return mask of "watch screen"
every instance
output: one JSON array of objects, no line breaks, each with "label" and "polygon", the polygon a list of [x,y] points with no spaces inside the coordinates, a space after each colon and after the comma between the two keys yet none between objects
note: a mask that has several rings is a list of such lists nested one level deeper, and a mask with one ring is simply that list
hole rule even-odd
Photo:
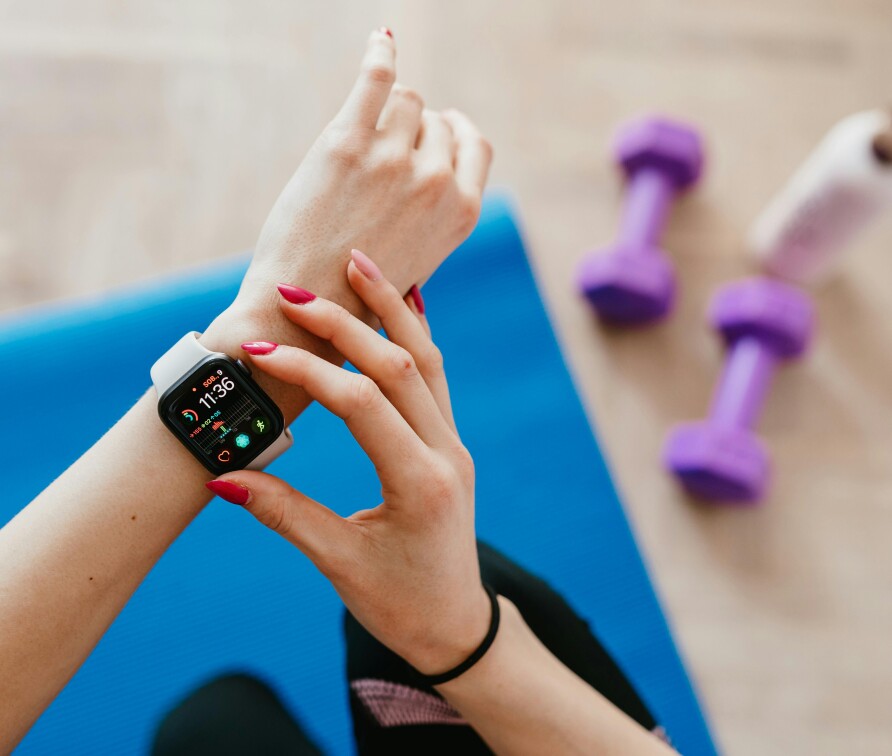
[{"label": "watch screen", "polygon": [[215,472],[242,469],[275,441],[282,431],[283,422],[278,408],[242,371],[235,363],[216,357],[201,365],[172,392],[167,402],[167,424],[183,438],[196,456]]}]

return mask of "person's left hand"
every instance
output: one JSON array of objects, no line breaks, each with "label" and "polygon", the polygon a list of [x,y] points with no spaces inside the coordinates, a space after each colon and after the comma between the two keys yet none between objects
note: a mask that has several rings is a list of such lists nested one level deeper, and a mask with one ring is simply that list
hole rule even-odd
[{"label": "person's left hand", "polygon": [[351,248],[374,249],[376,262],[403,295],[414,284],[421,285],[470,233],[477,221],[492,156],[491,146],[467,116],[453,109],[440,112],[426,109],[420,93],[396,83],[396,48],[387,30],[372,32],[358,76],[340,111],[320,135],[277,200],[263,226],[251,264],[234,305],[241,320],[262,328],[281,320],[271,292],[279,281],[307,287],[350,307],[359,303],[342,281]]},{"label": "person's left hand", "polygon": [[382,503],[344,518],[269,474],[247,471],[231,472],[208,484],[211,491],[247,508],[259,521],[278,532],[302,550],[331,581],[348,608],[370,633],[425,674],[442,673],[466,659],[485,637],[492,609],[481,582],[474,529],[474,466],[455,429],[441,354],[432,341],[419,300],[400,293],[363,254],[355,252],[347,271],[350,286],[384,325],[389,341],[338,305],[318,297],[301,304],[282,303],[287,318],[330,343],[363,373],[351,373],[301,349],[261,342],[243,345],[256,367],[283,382],[299,385],[311,396],[342,419],[373,462],[382,484]]},{"label": "person's left hand", "polygon": [[[252,261],[234,303],[213,322],[200,338],[204,347],[237,356],[240,343],[260,332],[283,342],[300,344],[336,362],[340,355],[280,316],[274,287],[280,281],[308,288],[370,321],[370,315],[345,281],[343,273],[353,247],[374,249],[376,262],[403,295],[414,284],[421,285],[469,234],[477,222],[492,155],[490,145],[469,118],[456,110],[427,111],[419,93],[396,84],[395,42],[385,29],[371,33],[358,76],[338,115],[324,129],[277,200],[262,229]],[[263,375],[258,379],[290,421],[306,403],[306,393]]]}]

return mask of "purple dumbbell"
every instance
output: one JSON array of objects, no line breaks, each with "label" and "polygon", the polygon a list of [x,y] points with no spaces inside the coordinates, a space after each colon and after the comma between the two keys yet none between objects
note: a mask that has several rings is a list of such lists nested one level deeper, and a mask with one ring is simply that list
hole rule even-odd
[{"label": "purple dumbbell", "polygon": [[664,449],[664,463],[679,479],[685,488],[697,497],[709,500],[752,501],[760,498],[767,484],[770,466],[767,449],[752,430],[756,424],[777,363],[801,355],[807,346],[814,323],[813,307],[807,295],[792,286],[771,280],[758,278],[732,284],[719,291],[712,303],[710,319],[730,347],[721,379],[714,396],[709,418],[705,421],[680,425],[671,432]]},{"label": "purple dumbbell", "polygon": [[628,176],[624,207],[618,239],[611,247],[586,254],[577,270],[577,283],[580,291],[603,318],[616,322],[641,323],[663,317],[671,308],[675,286],[673,270],[666,255],[657,245],[670,204],[678,193],[696,182],[702,172],[703,150],[701,136],[692,126],[666,119],[653,117],[632,122],[620,130],[615,146],[616,160]]}]

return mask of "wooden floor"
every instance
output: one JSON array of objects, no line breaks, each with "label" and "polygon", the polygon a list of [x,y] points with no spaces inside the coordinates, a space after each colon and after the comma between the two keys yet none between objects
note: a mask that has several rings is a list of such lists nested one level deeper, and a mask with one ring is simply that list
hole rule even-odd
[{"label": "wooden floor", "polygon": [[[822,328],[809,360],[782,371],[761,424],[778,466],[772,496],[759,510],[712,509],[694,505],[679,494],[657,464],[664,433],[674,422],[703,414],[722,355],[702,316],[709,294],[719,282],[753,271],[741,244],[751,219],[831,123],[847,113],[890,101],[891,0],[810,0],[562,2],[455,0],[319,2],[134,0],[0,0],[0,309],[92,292],[250,247],[275,196],[347,89],[368,30],[386,22],[397,34],[401,80],[422,90],[431,107],[457,106],[471,113],[496,145],[495,184],[511,187],[519,198],[540,281],[653,574],[723,750],[729,754],[892,754],[892,441],[892,221],[884,221],[854,248],[841,276],[816,295]],[[682,286],[680,306],[668,324],[630,334],[600,328],[570,290],[573,265],[583,250],[611,239],[621,198],[606,146],[617,121],[650,110],[692,119],[709,135],[709,163],[704,185],[677,208],[664,241],[676,260]]]}]

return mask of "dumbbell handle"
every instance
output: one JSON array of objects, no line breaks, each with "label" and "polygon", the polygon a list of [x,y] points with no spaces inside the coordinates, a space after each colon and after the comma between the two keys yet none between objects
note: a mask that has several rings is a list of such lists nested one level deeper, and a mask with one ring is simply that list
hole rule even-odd
[{"label": "dumbbell handle", "polygon": [[630,177],[626,186],[623,211],[620,225],[619,240],[634,248],[651,246],[659,239],[669,207],[676,193],[675,185],[666,172],[654,167],[643,167],[636,170]]},{"label": "dumbbell handle", "polygon": [[709,420],[716,425],[742,429],[755,427],[777,363],[777,355],[763,342],[751,336],[739,339],[731,345],[720,381],[714,396]]}]

